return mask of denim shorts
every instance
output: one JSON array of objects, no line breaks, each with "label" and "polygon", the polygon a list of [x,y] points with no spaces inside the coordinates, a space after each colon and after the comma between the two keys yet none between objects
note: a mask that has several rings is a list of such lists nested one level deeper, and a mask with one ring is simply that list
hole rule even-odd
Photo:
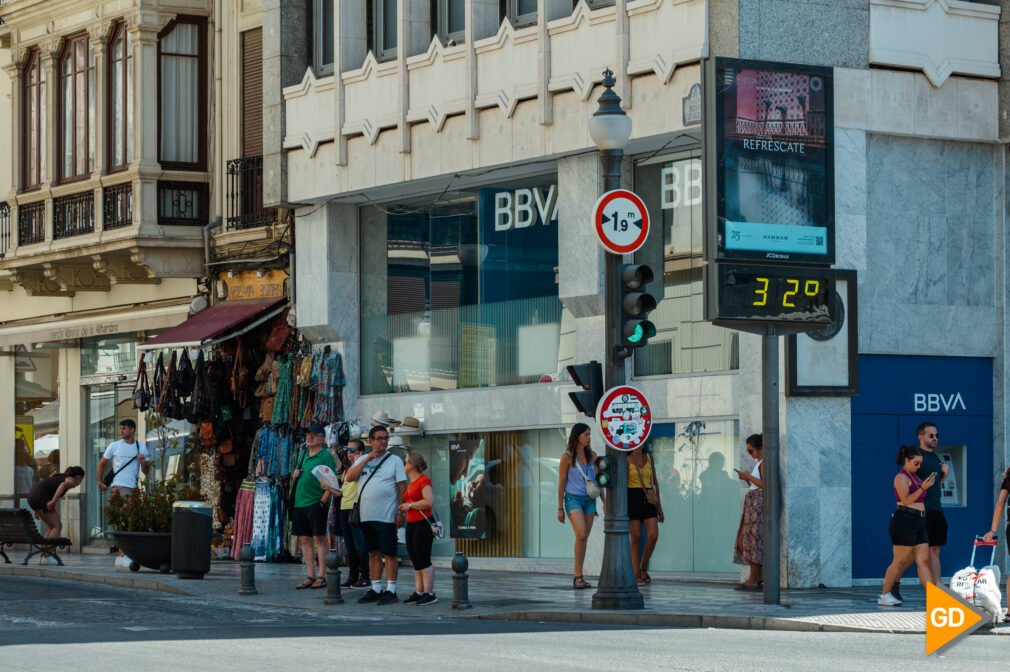
[{"label": "denim shorts", "polygon": [[564,508],[566,515],[575,510],[581,510],[587,515],[595,516],[597,513],[595,499],[590,499],[588,496],[565,493],[564,498]]}]

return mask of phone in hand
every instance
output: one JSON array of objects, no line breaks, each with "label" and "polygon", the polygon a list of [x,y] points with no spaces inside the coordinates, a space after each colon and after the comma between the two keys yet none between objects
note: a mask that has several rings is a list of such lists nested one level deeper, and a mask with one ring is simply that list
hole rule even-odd
[{"label": "phone in hand", "polygon": [[734,471],[738,474],[742,473],[741,470],[733,468],[733,472]]},{"label": "phone in hand", "polygon": [[927,478],[936,480],[935,479],[937,475],[937,472],[932,472],[929,476],[929,477]]}]

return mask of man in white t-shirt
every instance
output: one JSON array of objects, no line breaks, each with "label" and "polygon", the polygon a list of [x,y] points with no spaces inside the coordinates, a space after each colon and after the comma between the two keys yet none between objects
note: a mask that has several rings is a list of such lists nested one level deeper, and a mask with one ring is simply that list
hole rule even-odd
[{"label": "man in white t-shirt", "polygon": [[[406,476],[402,460],[387,450],[389,434],[385,425],[373,426],[369,433],[370,452],[360,458],[345,472],[345,481],[358,482],[358,502],[365,549],[368,553],[372,589],[359,599],[359,603],[391,604],[398,601],[396,594],[396,584],[398,568],[397,547],[397,528],[404,526],[404,515],[398,510],[406,488]],[[386,590],[382,589],[382,578],[383,564],[387,579]]]},{"label": "man in white t-shirt", "polygon": [[[104,492],[109,489],[111,494],[117,494],[123,497],[129,497],[137,487],[141,470],[146,472],[148,453],[146,447],[135,439],[136,425],[134,420],[127,418],[120,422],[120,440],[110,443],[99,462],[96,471],[99,491]],[[118,552],[115,564],[117,570],[127,570],[132,561],[120,548]],[[110,463],[114,476],[111,486],[107,487],[102,480],[106,465]]]}]

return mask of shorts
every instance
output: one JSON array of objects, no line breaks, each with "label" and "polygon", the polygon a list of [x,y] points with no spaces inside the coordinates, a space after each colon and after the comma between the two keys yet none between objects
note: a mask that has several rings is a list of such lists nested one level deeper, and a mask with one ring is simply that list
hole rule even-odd
[{"label": "shorts", "polygon": [[327,532],[327,507],[321,503],[306,507],[295,507],[292,512],[291,521],[291,535],[305,537],[325,537]]},{"label": "shorts", "polygon": [[914,546],[927,543],[928,539],[926,529],[926,518],[917,512],[901,509],[897,509],[892,515],[889,527],[889,532],[892,545],[897,546]]},{"label": "shorts", "polygon": [[362,531],[364,543],[364,550],[368,553],[377,552],[385,556],[396,557],[398,544],[396,524],[378,521],[362,521],[360,528]]},{"label": "shorts", "polygon": [[31,497],[27,497],[27,502],[30,508],[34,512],[43,511],[47,510],[47,506],[48,502],[44,501],[40,501],[36,500]]},{"label": "shorts", "polygon": [[408,522],[406,526],[406,548],[414,570],[419,572],[432,566],[431,558],[432,546],[435,538],[429,522],[423,520],[416,522]]},{"label": "shorts", "polygon": [[948,526],[943,510],[936,510],[934,511],[926,511],[925,523],[929,547],[940,547],[945,546],[947,542]]},{"label": "shorts", "polygon": [[576,495],[565,492],[564,499],[564,510],[566,515],[570,514],[573,510],[579,510],[583,511],[585,515],[597,516],[596,501],[584,495]]},{"label": "shorts", "polygon": [[629,520],[638,521],[643,521],[652,518],[658,518],[657,506],[647,503],[645,496],[645,490],[642,488],[627,488],[627,502],[628,516]]}]

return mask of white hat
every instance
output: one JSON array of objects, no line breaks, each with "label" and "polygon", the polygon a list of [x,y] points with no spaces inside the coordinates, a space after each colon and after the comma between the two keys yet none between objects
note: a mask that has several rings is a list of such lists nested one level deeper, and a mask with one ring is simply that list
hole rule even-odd
[{"label": "white hat", "polygon": [[395,427],[401,424],[399,420],[394,419],[389,416],[388,412],[382,411],[373,416],[371,420],[373,426],[380,425],[388,427],[391,426]]},{"label": "white hat", "polygon": [[410,447],[406,445],[403,438],[401,436],[391,435],[387,444],[387,448],[407,448]]}]

